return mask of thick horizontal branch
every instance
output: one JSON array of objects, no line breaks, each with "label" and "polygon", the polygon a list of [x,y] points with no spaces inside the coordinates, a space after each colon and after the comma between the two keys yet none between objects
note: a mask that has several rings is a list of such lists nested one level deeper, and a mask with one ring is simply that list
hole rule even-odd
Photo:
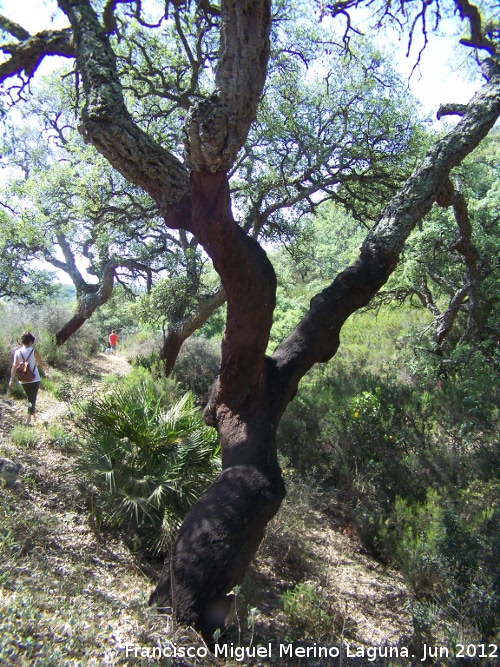
[{"label": "thick horizontal branch", "polygon": [[462,116],[466,113],[467,109],[467,105],[463,104],[454,104],[450,103],[448,104],[441,105],[437,113],[437,119],[439,120],[446,116],[455,115]]},{"label": "thick horizontal branch", "polygon": [[[0,83],[10,77],[24,73],[28,76],[32,76],[45,56],[59,56],[72,58],[76,55],[72,39],[72,33],[70,29],[54,31],[43,31],[32,36],[25,34],[23,40],[15,44],[5,44],[0,47],[3,52],[10,55],[9,59],[0,65]],[[19,36],[24,34],[21,29]]]},{"label": "thick horizontal branch", "polygon": [[2,15],[0,15],[0,30],[1,30],[15,37],[20,41],[26,40],[30,37],[30,33],[21,26]]}]

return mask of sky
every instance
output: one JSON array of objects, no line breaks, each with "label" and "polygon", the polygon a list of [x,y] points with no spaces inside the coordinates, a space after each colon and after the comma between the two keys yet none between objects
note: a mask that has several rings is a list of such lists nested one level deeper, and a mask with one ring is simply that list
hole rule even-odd
[{"label": "sky", "polygon": [[452,28],[450,23],[443,22],[442,27],[445,32],[441,35],[431,37],[420,57],[420,64],[414,69],[415,65],[418,60],[420,45],[415,45],[412,49],[410,55],[406,55],[408,45],[406,39],[398,44],[396,63],[399,71],[405,79],[409,81],[410,90],[421,102],[425,111],[435,118],[440,105],[447,103],[467,103],[479,88],[482,82],[478,75],[474,80],[466,64],[466,59],[472,50],[462,46],[457,46],[457,38],[451,36]]}]

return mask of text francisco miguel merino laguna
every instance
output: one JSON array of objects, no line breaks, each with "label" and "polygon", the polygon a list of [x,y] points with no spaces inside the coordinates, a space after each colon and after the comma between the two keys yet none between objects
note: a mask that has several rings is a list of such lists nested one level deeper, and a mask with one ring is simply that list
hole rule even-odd
[{"label": "text francisco miguel merino laguna", "polygon": [[[248,647],[230,644],[215,645],[213,652],[215,657],[230,658],[241,662],[249,658],[269,658],[276,655],[283,658],[336,658],[341,657],[364,658],[370,661],[374,661],[381,657],[404,658],[411,657],[407,648],[399,646],[354,647],[347,643],[331,646],[325,646],[316,644],[304,646],[290,643],[273,645],[269,643],[265,645],[257,645]],[[161,658],[206,658],[210,653],[206,646],[177,646],[175,642],[153,647],[142,647],[127,643],[121,648],[125,651],[126,657]],[[424,661],[431,652],[424,646]]]}]

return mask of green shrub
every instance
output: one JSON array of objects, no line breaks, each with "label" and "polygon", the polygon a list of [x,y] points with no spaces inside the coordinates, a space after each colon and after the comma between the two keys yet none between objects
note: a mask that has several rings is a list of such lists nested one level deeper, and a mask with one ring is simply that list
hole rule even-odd
[{"label": "green shrub", "polygon": [[16,380],[15,379],[10,390],[10,394],[14,397],[18,399],[25,399],[26,401],[26,395],[23,388],[22,384],[20,383]]},{"label": "green shrub", "polygon": [[[432,595],[436,586],[445,584],[446,575],[443,561],[441,557],[441,546],[445,537],[445,529],[443,519],[442,499],[438,493],[430,488],[424,503],[412,504],[401,498],[396,499],[391,517],[381,529],[379,533],[392,561],[397,563],[404,576],[410,589],[417,598],[428,597]],[[389,537],[389,530],[393,532]]]},{"label": "green shrub", "polygon": [[159,351],[155,350],[146,355],[142,353],[132,357],[130,362],[133,367],[146,369],[153,377],[160,377],[164,375],[163,364],[160,358]]},{"label": "green shrub", "polygon": [[[414,503],[398,498],[393,507],[389,518],[381,524],[379,536],[387,557],[403,572],[406,581],[416,600],[439,606],[440,616],[450,622],[459,623],[464,630],[476,632],[479,637],[493,639],[500,628],[500,584],[499,571],[500,539],[500,486],[497,482],[481,483],[476,481],[473,486],[460,492],[453,497],[449,490],[439,493],[430,489],[424,503]],[[415,616],[415,630],[417,634],[422,631]],[[429,605],[425,604],[414,609],[427,609]]]},{"label": "green shrub", "polygon": [[314,587],[307,583],[299,583],[294,588],[283,593],[281,597],[283,608],[291,634],[290,639],[308,639],[321,640],[333,639],[335,635],[335,628],[337,617],[321,598]]},{"label": "green shrub", "polygon": [[11,442],[19,446],[31,448],[35,447],[38,444],[39,436],[33,428],[22,424],[16,424],[9,433],[9,438]]},{"label": "green shrub", "polygon": [[76,451],[76,436],[66,428],[57,423],[53,423],[48,425],[45,436],[47,441],[51,444],[67,452]]},{"label": "green shrub", "polygon": [[196,336],[189,339],[184,343],[175,366],[173,374],[182,387],[193,392],[199,399],[204,399],[211,385],[218,374],[219,370],[220,344],[215,340],[208,340],[201,336]]},{"label": "green shrub", "polygon": [[204,426],[200,412],[194,407],[192,395],[188,394],[167,410],[164,399],[152,380],[126,387],[116,386],[112,393],[90,401],[82,407],[82,415],[79,422],[85,436],[82,444],[78,467],[87,476],[86,491],[91,497],[92,506],[96,520],[110,526],[125,528],[137,547],[141,546],[157,553],[165,550],[172,535],[189,508],[214,477],[219,467],[218,448],[215,430]]}]

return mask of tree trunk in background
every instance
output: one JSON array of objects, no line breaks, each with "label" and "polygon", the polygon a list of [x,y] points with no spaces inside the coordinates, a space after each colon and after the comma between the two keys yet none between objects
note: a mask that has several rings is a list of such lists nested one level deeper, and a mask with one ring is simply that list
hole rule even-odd
[{"label": "tree trunk in background", "polygon": [[180,352],[184,340],[174,329],[167,332],[160,350],[160,358],[163,360],[165,373],[168,377],[170,375]]},{"label": "tree trunk in background", "polygon": [[74,333],[80,329],[87,320],[87,318],[75,315],[65,324],[61,330],[57,332],[56,337],[56,341],[57,345],[63,345]]},{"label": "tree trunk in background", "polygon": [[226,297],[223,287],[220,285],[211,293],[197,297],[197,302],[196,306],[190,314],[176,322],[170,324],[162,345],[160,353],[160,357],[164,362],[164,368],[167,376],[171,374],[183,344],[194,332],[198,330],[217,309],[225,303]]}]

